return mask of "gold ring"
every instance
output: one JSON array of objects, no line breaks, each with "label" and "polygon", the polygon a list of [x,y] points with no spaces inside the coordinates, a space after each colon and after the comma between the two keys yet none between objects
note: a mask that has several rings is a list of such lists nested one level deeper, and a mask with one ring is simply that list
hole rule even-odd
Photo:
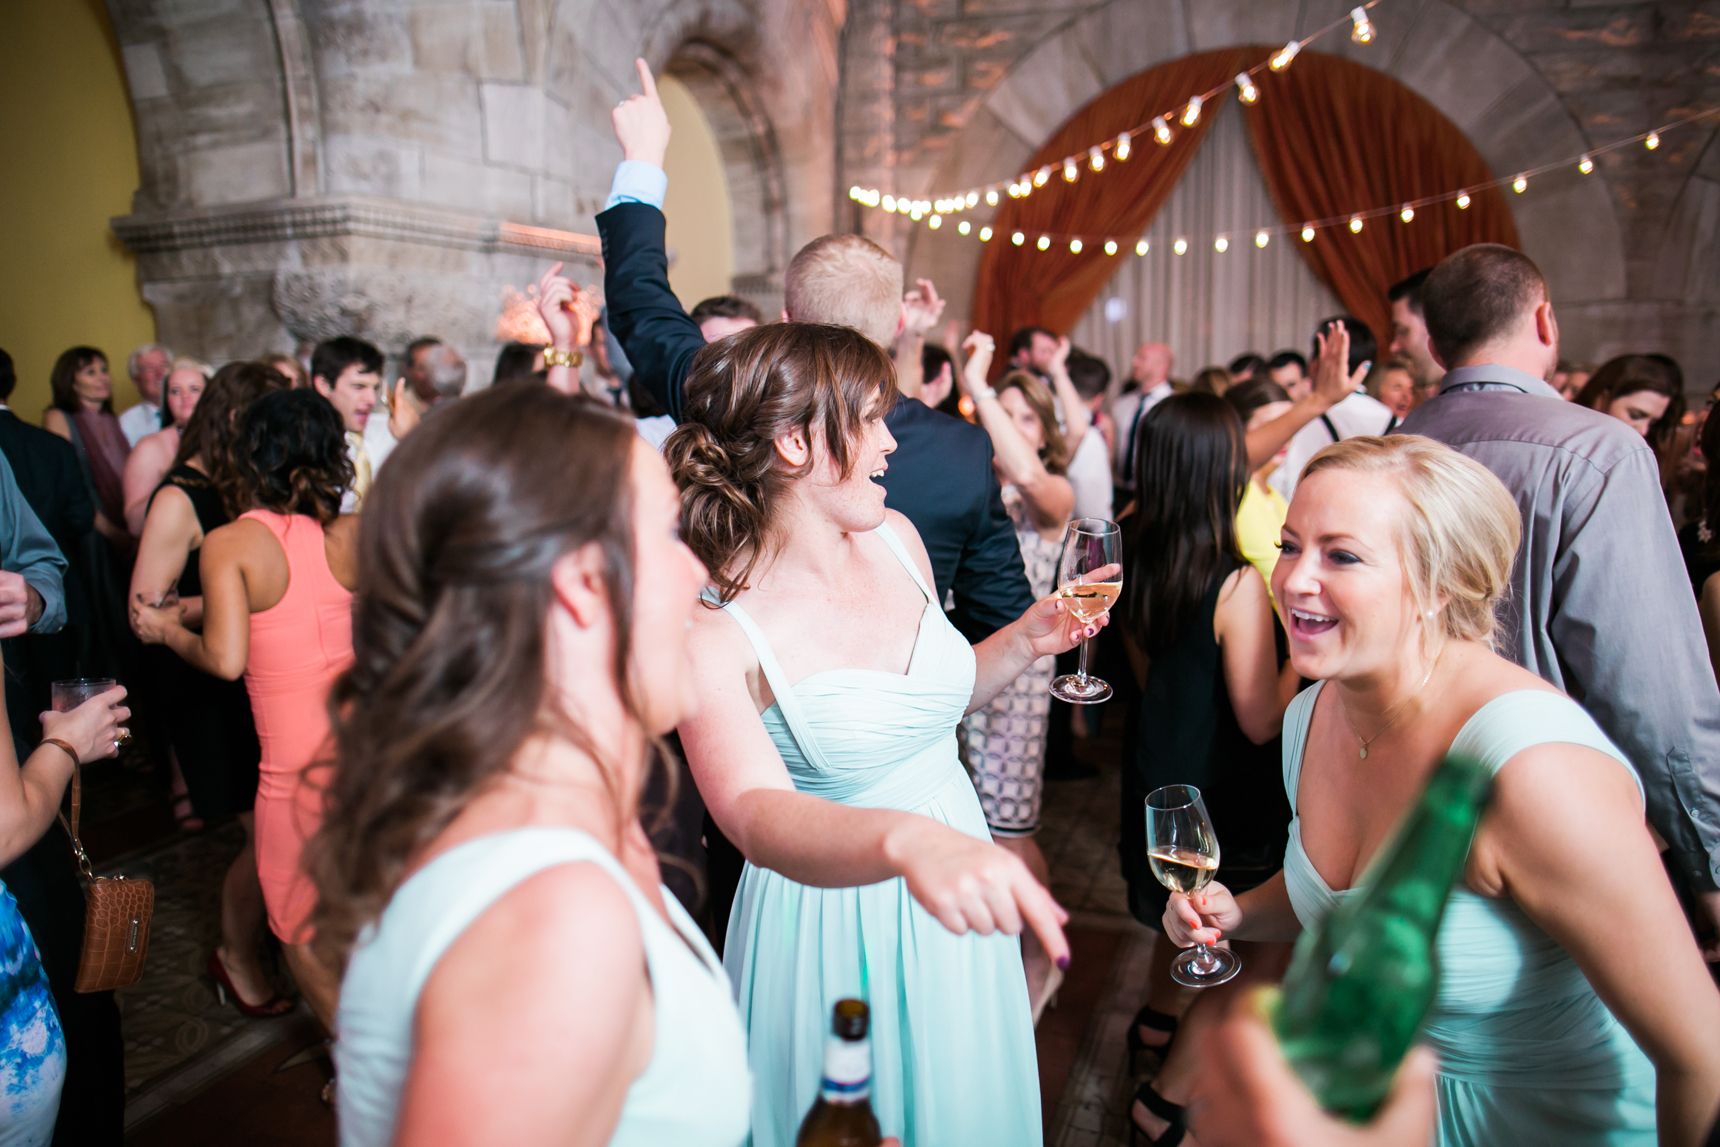
[{"label": "gold ring", "polygon": [[116,746],[123,744],[130,740],[132,734],[128,728],[121,727],[116,730],[114,739]]}]

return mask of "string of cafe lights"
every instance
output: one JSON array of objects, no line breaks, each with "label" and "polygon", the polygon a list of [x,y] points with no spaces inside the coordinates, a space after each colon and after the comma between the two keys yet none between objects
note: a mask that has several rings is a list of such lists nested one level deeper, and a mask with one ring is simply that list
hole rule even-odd
[{"label": "string of cafe lights", "polygon": [[1211,90],[1191,96],[1182,104],[1086,149],[1011,180],[928,199],[911,199],[857,186],[850,187],[850,199],[870,208],[906,215],[916,222],[935,219],[934,229],[942,223],[942,217],[977,207],[982,200],[989,206],[997,206],[1002,195],[1025,199],[1037,188],[1045,187],[1059,167],[1065,182],[1074,184],[1080,177],[1083,162],[1094,173],[1104,172],[1108,161],[1127,162],[1136,141],[1150,133],[1159,145],[1169,145],[1174,138],[1173,120],[1190,129],[1198,123],[1204,108],[1234,85],[1243,104],[1257,103],[1261,91],[1252,79],[1264,70],[1282,71],[1289,67],[1302,48],[1349,22],[1352,42],[1365,45],[1375,38],[1377,30],[1367,12],[1382,0],[1368,1],[1302,39],[1290,41],[1276,53]]},{"label": "string of cafe lights", "polygon": [[[1341,227],[1359,234],[1370,220],[1395,215],[1406,225],[1425,207],[1452,202],[1461,210],[1469,207],[1476,193],[1509,185],[1516,194],[1526,193],[1531,180],[1554,171],[1574,169],[1583,177],[1596,171],[1595,157],[1640,144],[1650,151],[1658,149],[1665,133],[1720,114],[1720,107],[1711,107],[1633,136],[1590,149],[1575,156],[1523,170],[1519,173],[1404,202],[1304,222],[1300,225],[1271,224],[1213,236],[1212,245],[1221,255],[1231,247],[1233,235],[1252,235],[1255,248],[1265,248],[1275,236],[1297,234],[1303,242],[1312,242],[1319,232]],[[1040,252],[1065,243],[1071,253],[1080,253],[1090,243],[1100,243],[1106,255],[1116,256],[1124,245],[1115,237],[1033,231],[1031,244]],[[960,220],[955,227],[960,236],[974,235],[980,242],[990,242],[995,230],[988,225],[975,229],[967,220]],[[1014,246],[1022,246],[1030,240],[1029,232],[1017,229],[1006,237]],[[1147,256],[1152,246],[1144,236],[1132,244],[1136,256]],[[1186,235],[1173,241],[1172,250],[1179,256],[1192,248]],[[936,213],[924,221],[929,228],[940,229],[943,221]]]},{"label": "string of cafe lights", "polygon": [[[862,205],[904,215],[935,230],[941,229],[946,217],[977,206],[982,201],[996,207],[1002,194],[1023,199],[1046,185],[1060,165],[1065,183],[1077,182],[1082,158],[1094,174],[1107,169],[1106,152],[1118,163],[1128,160],[1135,138],[1149,131],[1160,145],[1168,145],[1175,136],[1168,120],[1175,118],[1188,128],[1198,123],[1203,107],[1232,86],[1226,84],[1190,97],[1179,113],[1174,109],[1089,148],[1084,156],[1071,155],[1010,181],[929,200],[899,199],[874,189],[850,188],[850,198]],[[1419,209],[1450,202],[1466,210],[1476,193],[1509,185],[1518,195],[1527,191],[1530,179],[1572,166],[1585,177],[1596,169],[1594,157],[1641,143],[1648,150],[1658,150],[1664,133],[1719,114],[1720,107],[1712,107],[1638,134],[1515,174],[1433,195],[1292,225],[1268,224],[1252,228],[1254,246],[1264,249],[1276,235],[1298,234],[1303,242],[1312,242],[1321,231],[1340,226],[1359,234],[1369,220],[1395,215],[1405,224],[1411,223]],[[1306,45],[1349,21],[1354,43],[1369,44],[1378,32],[1367,12],[1381,1],[1371,0],[1301,40],[1292,40],[1266,60],[1233,78],[1240,102],[1254,104],[1261,94],[1251,78],[1263,70],[1284,71]],[[1101,243],[1106,256],[1114,256],[1123,248],[1117,237],[1033,231],[1033,246],[1041,252],[1066,244],[1070,253],[1080,253],[1090,243]],[[965,218],[956,222],[956,232],[988,243],[996,234],[990,225],[975,227]],[[1211,239],[1214,250],[1222,254],[1230,248],[1233,232],[1222,232]],[[1171,246],[1176,255],[1186,254],[1191,247],[1187,237],[1178,237]],[[1025,245],[1029,236],[1025,230],[1013,230],[1008,238],[1015,247]],[[1133,245],[1137,257],[1150,252],[1150,240],[1141,236]]]}]

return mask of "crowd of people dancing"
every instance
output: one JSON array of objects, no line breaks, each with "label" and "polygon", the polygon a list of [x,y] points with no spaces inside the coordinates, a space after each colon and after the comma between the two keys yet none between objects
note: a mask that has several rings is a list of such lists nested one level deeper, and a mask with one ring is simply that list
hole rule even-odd
[{"label": "crowd of people dancing", "polygon": [[[1661,353],[1566,363],[1552,298],[1532,261],[1504,246],[1467,246],[1391,288],[1389,346],[1349,315],[1322,322],[1308,346],[1180,374],[1170,346],[1145,343],[1123,373],[1045,328],[961,336],[933,285],[857,234],[813,240],[788,265],[780,322],[733,296],[683,309],[668,285],[663,208],[668,121],[643,62],[640,91],[612,113],[624,155],[603,213],[604,308],[552,266],[533,289],[547,343],[504,347],[490,386],[468,389],[465,360],[434,336],[404,346],[392,386],[383,351],[356,336],[216,368],[148,344],[124,364],[145,401],[116,417],[108,357],[88,346],[61,355],[41,429],[0,410],[0,618],[8,701],[0,792],[0,1145],[119,1142],[123,1068],[113,993],[74,993],[83,901],[53,820],[77,766],[116,755],[133,727],[169,759],[181,825],[243,824],[206,970],[224,999],[249,1017],[291,1011],[266,966],[271,945],[333,1047],[332,1102],[344,1144],[539,1142],[790,1146],[819,1089],[831,1005],[847,995],[870,1002],[873,1106],[884,1133],[909,1146],[1043,1142],[1036,1027],[1072,957],[1037,834],[1047,784],[1093,775],[1076,751],[1100,711],[1054,699],[1052,676],[1097,666],[1124,717],[1119,858],[1132,916],[1161,935],[1126,1038],[1132,1143],[1703,1145],[1720,1111],[1720,941],[1720,470],[1720,418],[1687,408],[1682,369]],[[1258,991],[1282,977],[1294,942],[1354,889],[1442,758],[1459,749],[1494,771],[1495,793],[1438,936],[1443,981],[1417,1053],[1373,1123],[1349,1127],[1320,1111],[1272,1043]],[[1166,890],[1149,866],[1142,807],[1149,791],[1182,783],[1202,791],[1223,850],[1216,881],[1192,896]],[[1117,529],[1121,592],[1107,616],[1074,613],[1061,563],[1074,530]],[[1233,988],[1190,991],[1171,975],[1180,948],[1221,942],[1242,958]],[[51,711],[49,684],[77,677],[121,682],[68,712]],[[0,351],[0,401],[17,382]]]}]

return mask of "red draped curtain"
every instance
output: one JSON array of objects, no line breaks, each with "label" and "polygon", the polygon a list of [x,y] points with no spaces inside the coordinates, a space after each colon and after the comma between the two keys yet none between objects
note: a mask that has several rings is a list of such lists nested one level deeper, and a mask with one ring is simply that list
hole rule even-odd
[{"label": "red draped curtain", "polygon": [[[1177,134],[1169,146],[1158,145],[1149,134],[1134,139],[1132,158],[1095,175],[1083,163],[1074,185],[1062,181],[1060,161],[1222,83],[1277,51],[1264,45],[1218,50],[1168,62],[1124,81],[1089,103],[1051,137],[1025,168],[1055,165],[1051,180],[1025,200],[1005,200],[993,221],[995,236],[983,254],[975,294],[973,325],[1001,339],[1032,324],[1066,332],[1084,312],[1164,204],[1199,146],[1216,106],[1191,130],[1173,123]],[[1254,151],[1281,221],[1292,228],[1491,181],[1495,176],[1461,131],[1428,102],[1385,74],[1338,57],[1304,50],[1285,72],[1256,74],[1261,99],[1244,110]],[[1321,227],[1311,243],[1289,234],[1315,273],[1386,345],[1391,327],[1385,292],[1391,284],[1473,242],[1520,243],[1503,191],[1474,191],[1467,210],[1450,202],[1418,208],[1409,224],[1394,214],[1367,220],[1359,234],[1342,225]],[[1040,233],[1089,237],[1080,254],[1069,251],[1066,239],[1041,253],[1033,244]],[[1120,253],[1107,257],[1096,237],[1117,236]],[[1017,248],[1008,239],[1019,229],[1028,240]]]}]

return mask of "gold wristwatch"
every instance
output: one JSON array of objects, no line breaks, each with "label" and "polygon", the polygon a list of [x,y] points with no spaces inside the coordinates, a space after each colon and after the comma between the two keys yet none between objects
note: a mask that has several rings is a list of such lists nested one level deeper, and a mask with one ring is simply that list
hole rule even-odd
[{"label": "gold wristwatch", "polygon": [[583,362],[583,352],[577,348],[569,351],[560,351],[547,344],[543,349],[543,355],[546,368],[560,366],[572,368],[579,368]]}]

